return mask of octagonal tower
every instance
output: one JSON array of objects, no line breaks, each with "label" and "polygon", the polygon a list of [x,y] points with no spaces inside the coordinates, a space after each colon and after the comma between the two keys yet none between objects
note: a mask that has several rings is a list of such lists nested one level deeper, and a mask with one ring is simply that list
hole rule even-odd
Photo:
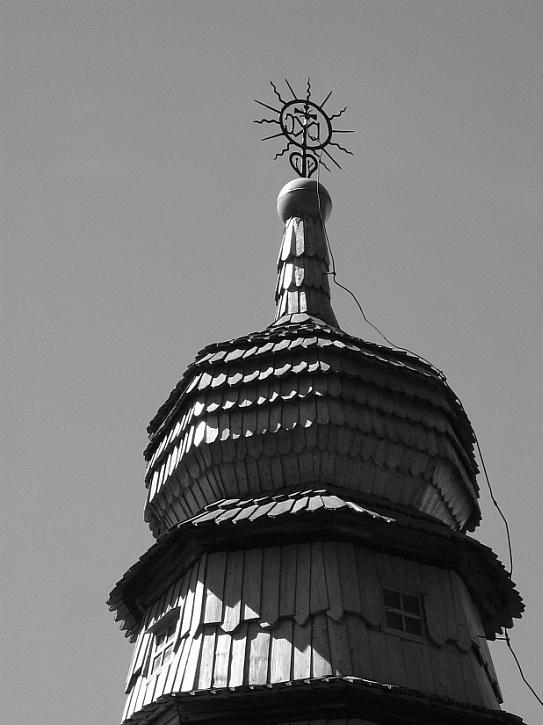
[{"label": "octagonal tower", "polygon": [[517,723],[521,720],[500,710],[501,695],[486,642],[522,612],[522,603],[507,573],[490,550],[465,534],[480,521],[473,432],[466,413],[441,372],[414,355],[364,341],[341,330],[330,304],[329,267],[325,221],[332,207],[329,193],[315,181],[299,178],[282,189],[277,206],[284,229],[278,258],[275,320],[264,330],[209,346],[198,354],[149,425],[146,518],[157,541],[114,587],[109,603],[135,647],[128,675],[123,724],[175,725],[182,722],[364,725],[406,723]]}]

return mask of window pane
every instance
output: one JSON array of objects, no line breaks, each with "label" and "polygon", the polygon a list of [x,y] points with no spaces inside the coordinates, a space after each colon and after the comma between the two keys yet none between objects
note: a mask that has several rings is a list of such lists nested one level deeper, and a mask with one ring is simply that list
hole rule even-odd
[{"label": "window pane", "polygon": [[401,615],[395,613],[387,610],[386,615],[386,623],[389,627],[403,631],[404,630],[403,623]]},{"label": "window pane", "polygon": [[161,661],[161,653],[156,654],[153,659],[151,672],[153,673],[160,667]]},{"label": "window pane", "polygon": [[169,658],[171,654],[173,649],[173,645],[171,644],[165,648],[163,657],[163,661],[166,662]]},{"label": "window pane", "polygon": [[401,609],[401,602],[399,593],[389,590],[384,589],[384,602],[385,606],[397,609]]},{"label": "window pane", "polygon": [[421,620],[417,619],[407,616],[404,617],[405,625],[405,631],[411,634],[421,635],[422,631]]},{"label": "window pane", "polygon": [[420,614],[420,605],[418,597],[409,596],[404,594],[402,597],[402,605],[403,603],[402,609],[408,612],[415,614]]}]

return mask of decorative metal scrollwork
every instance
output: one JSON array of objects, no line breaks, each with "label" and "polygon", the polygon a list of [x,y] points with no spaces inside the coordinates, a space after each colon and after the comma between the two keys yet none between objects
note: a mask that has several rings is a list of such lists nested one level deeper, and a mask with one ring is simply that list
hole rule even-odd
[{"label": "decorative metal scrollwork", "polygon": [[293,97],[293,100],[284,100],[273,82],[271,84],[275,94],[282,105],[277,108],[255,99],[255,102],[277,114],[277,118],[265,118],[254,121],[259,124],[277,124],[280,128],[279,132],[265,137],[260,140],[266,140],[283,137],[287,140],[287,145],[274,156],[275,160],[291,149],[289,160],[292,167],[300,177],[311,177],[321,164],[327,171],[331,171],[322,158],[323,153],[340,169],[342,168],[327,148],[333,146],[345,153],[352,155],[351,152],[333,140],[334,134],[352,133],[354,131],[333,129],[332,120],[341,116],[345,112],[346,106],[336,114],[328,115],[324,110],[324,106],[332,94],[331,90],[320,105],[311,100],[311,85],[308,77],[305,99],[297,96],[289,82],[284,79]]}]

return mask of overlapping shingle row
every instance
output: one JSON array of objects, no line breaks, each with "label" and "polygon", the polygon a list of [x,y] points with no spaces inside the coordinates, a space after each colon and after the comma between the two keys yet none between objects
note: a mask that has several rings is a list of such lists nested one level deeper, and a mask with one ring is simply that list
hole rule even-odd
[{"label": "overlapping shingle row", "polygon": [[[391,506],[368,505],[344,492],[315,487],[310,489],[297,489],[283,493],[237,499],[223,499],[208,506],[195,516],[171,529],[129,569],[113,590],[109,599],[109,605],[129,637],[133,638],[142,625],[140,607],[133,597],[132,591],[143,592],[149,582],[158,582],[163,597],[171,577],[179,577],[179,563],[187,559],[178,552],[194,550],[192,542],[214,540],[218,531],[223,531],[222,540],[234,543],[237,539],[267,540],[274,526],[281,526],[282,537],[304,531],[311,539],[313,528],[310,523],[314,518],[318,529],[325,520],[334,528],[345,530],[345,523],[351,520],[356,526],[348,528],[352,534],[359,531],[362,539],[402,551],[407,551],[407,542],[417,551],[424,552],[427,559],[444,557],[466,581],[471,593],[481,608],[486,635],[491,637],[503,626],[512,627],[512,617],[519,617],[523,610],[522,600],[493,551],[475,540],[453,531],[448,527],[421,513],[411,515],[408,507],[401,511]],[[165,566],[164,551],[174,551],[171,567]],[[302,529],[302,522],[309,525]]]},{"label": "overlapping shingle row", "polygon": [[338,324],[330,303],[330,292],[328,276],[329,268],[329,257],[321,218],[308,216],[304,218],[296,217],[288,220],[285,227],[277,264],[278,277],[275,294],[276,308],[275,321],[280,320],[289,315],[308,312],[336,328]]},{"label": "overlapping shingle row", "polygon": [[472,432],[465,414],[439,373],[418,359],[359,341],[316,321],[270,327],[267,332],[204,349],[152,424],[148,457],[146,518],[157,535],[171,525],[192,515],[215,499],[317,482],[358,489],[418,508],[457,528],[472,527],[478,519]]}]

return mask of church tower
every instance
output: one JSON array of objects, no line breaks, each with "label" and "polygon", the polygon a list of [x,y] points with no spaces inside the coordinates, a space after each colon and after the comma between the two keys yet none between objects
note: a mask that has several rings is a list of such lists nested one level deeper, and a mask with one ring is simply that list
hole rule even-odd
[{"label": "church tower", "polygon": [[504,568],[492,551],[467,534],[480,520],[473,431],[463,407],[440,372],[417,356],[356,338],[341,329],[331,306],[326,222],[333,204],[324,186],[310,177],[323,163],[322,152],[337,165],[326,148],[334,130],[323,109],[308,97],[284,103],[276,122],[292,148],[290,163],[300,176],[280,190],[277,209],[284,229],[278,257],[275,318],[268,327],[237,339],[211,344],[199,353],[149,425],[146,519],[157,540],[115,585],[108,602],[135,648],[127,679],[123,724],[176,725],[183,723],[266,723],[280,725],[518,724],[522,720],[500,709],[501,694],[486,642],[522,614],[523,604]]}]

